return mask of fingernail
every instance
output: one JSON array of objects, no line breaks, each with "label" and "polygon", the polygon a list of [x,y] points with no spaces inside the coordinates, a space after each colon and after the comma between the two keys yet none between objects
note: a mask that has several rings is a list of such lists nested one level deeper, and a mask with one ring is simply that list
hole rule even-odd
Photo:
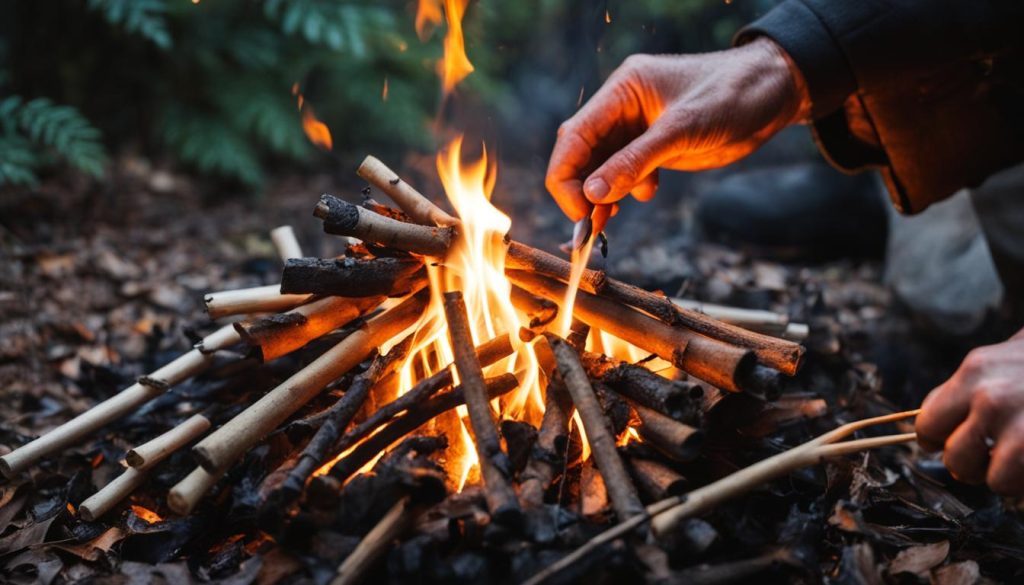
[{"label": "fingernail", "polygon": [[597,177],[588,180],[584,186],[584,191],[587,198],[592,202],[597,203],[603,201],[610,191],[610,187],[603,178]]}]

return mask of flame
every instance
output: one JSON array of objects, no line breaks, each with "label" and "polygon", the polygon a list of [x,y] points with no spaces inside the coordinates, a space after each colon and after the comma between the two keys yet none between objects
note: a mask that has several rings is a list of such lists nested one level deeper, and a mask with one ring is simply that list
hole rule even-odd
[{"label": "flame", "polygon": [[617,446],[623,447],[633,442],[640,442],[641,439],[637,430],[632,426],[628,426],[616,442]]},{"label": "flame", "polygon": [[612,21],[610,14],[610,10],[606,9],[605,18],[605,22],[609,25]]},{"label": "flame", "polygon": [[442,12],[440,0],[419,0],[415,20],[415,28],[417,35],[421,41],[426,41],[432,33],[434,27],[440,24],[442,19]]},{"label": "flame", "polygon": [[133,504],[131,507],[132,512],[137,516],[146,522],[151,524],[163,521],[163,518],[155,512],[140,505]]},{"label": "flame", "polygon": [[300,90],[299,83],[295,81],[291,89],[292,95],[296,96],[298,109],[302,114],[302,124],[303,130],[309,140],[317,146],[325,150],[331,150],[333,145],[332,137],[329,128],[314,115],[312,108],[306,101]]},{"label": "flame", "polygon": [[448,27],[447,33],[444,39],[444,54],[438,65],[438,72],[442,79],[442,89],[445,96],[449,95],[458,83],[470,74],[475,69],[466,54],[462,29],[462,21],[468,0],[444,0],[445,16]]},{"label": "flame", "polygon": [[382,101],[386,102],[388,98],[389,89],[387,76],[385,76],[383,84],[382,95]]}]

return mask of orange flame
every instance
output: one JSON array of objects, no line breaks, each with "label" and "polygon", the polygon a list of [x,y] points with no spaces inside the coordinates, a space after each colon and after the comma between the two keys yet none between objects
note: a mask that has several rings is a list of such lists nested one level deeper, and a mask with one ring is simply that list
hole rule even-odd
[{"label": "orange flame", "polygon": [[440,0],[419,0],[415,20],[415,28],[417,35],[421,41],[426,41],[430,36],[434,28],[442,22],[442,12]]},{"label": "orange flame", "polygon": [[325,150],[331,151],[333,144],[332,137],[329,128],[314,115],[312,108],[306,101],[300,90],[299,83],[295,81],[291,89],[292,94],[296,96],[298,109],[302,114],[302,124],[303,130],[309,140],[315,145]]},{"label": "orange flame", "polygon": [[159,514],[140,505],[133,505],[131,507],[132,512],[137,516],[146,522],[151,524],[163,521],[163,519]]},{"label": "orange flame", "polygon": [[450,94],[457,84],[469,75],[475,69],[466,55],[462,27],[462,21],[468,0],[444,0],[445,13],[448,29],[444,41],[444,56],[438,64],[438,72],[442,79],[442,87],[444,95]]},{"label": "orange flame", "polygon": [[382,101],[386,102],[388,98],[389,91],[388,80],[387,76],[385,76],[383,84],[382,95]]}]

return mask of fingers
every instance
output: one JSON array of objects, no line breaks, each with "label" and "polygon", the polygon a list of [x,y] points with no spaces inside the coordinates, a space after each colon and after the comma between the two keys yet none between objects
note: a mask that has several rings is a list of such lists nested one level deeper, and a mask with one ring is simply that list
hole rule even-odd
[{"label": "fingers", "polygon": [[971,484],[979,484],[985,481],[989,463],[989,452],[990,446],[985,442],[988,435],[985,423],[977,413],[972,412],[965,422],[957,427],[946,443],[943,458],[946,467],[957,480]]},{"label": "fingers", "polygon": [[919,444],[928,451],[936,451],[940,450],[948,437],[967,416],[970,406],[970,390],[959,385],[956,374],[951,379],[933,390],[926,398],[922,405],[922,411],[916,419],[915,428]]},{"label": "fingers", "polygon": [[989,486],[994,492],[1006,495],[1019,495],[1024,494],[1024,415],[1018,415],[1002,432],[996,442],[996,447],[992,452],[991,461],[986,480]]},{"label": "fingers", "polygon": [[643,202],[647,202],[653,199],[656,193],[659,182],[658,170],[655,170],[643,178],[632,188],[630,192],[633,197],[639,201]]},{"label": "fingers", "polygon": [[591,147],[578,133],[571,131],[564,131],[559,134],[550,159],[545,185],[565,215],[575,222],[590,214],[592,207],[583,194],[581,174],[591,155]]},{"label": "fingers", "polygon": [[[618,202],[632,189],[654,172],[660,164],[671,156],[670,147],[673,137],[664,124],[655,123],[643,133],[610,157],[588,177],[583,186],[584,193],[588,201],[595,204],[604,204]],[[642,190],[644,196],[654,193],[647,184]]]}]

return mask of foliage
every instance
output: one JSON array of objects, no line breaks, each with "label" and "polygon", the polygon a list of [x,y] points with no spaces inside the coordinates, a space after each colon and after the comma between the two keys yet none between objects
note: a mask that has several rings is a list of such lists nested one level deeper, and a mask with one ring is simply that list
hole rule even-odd
[{"label": "foliage", "polygon": [[169,49],[172,45],[172,41],[165,18],[166,6],[164,0],[88,0],[88,8],[100,12],[108,23],[123,30],[127,33],[140,35],[149,40],[162,49]]}]

